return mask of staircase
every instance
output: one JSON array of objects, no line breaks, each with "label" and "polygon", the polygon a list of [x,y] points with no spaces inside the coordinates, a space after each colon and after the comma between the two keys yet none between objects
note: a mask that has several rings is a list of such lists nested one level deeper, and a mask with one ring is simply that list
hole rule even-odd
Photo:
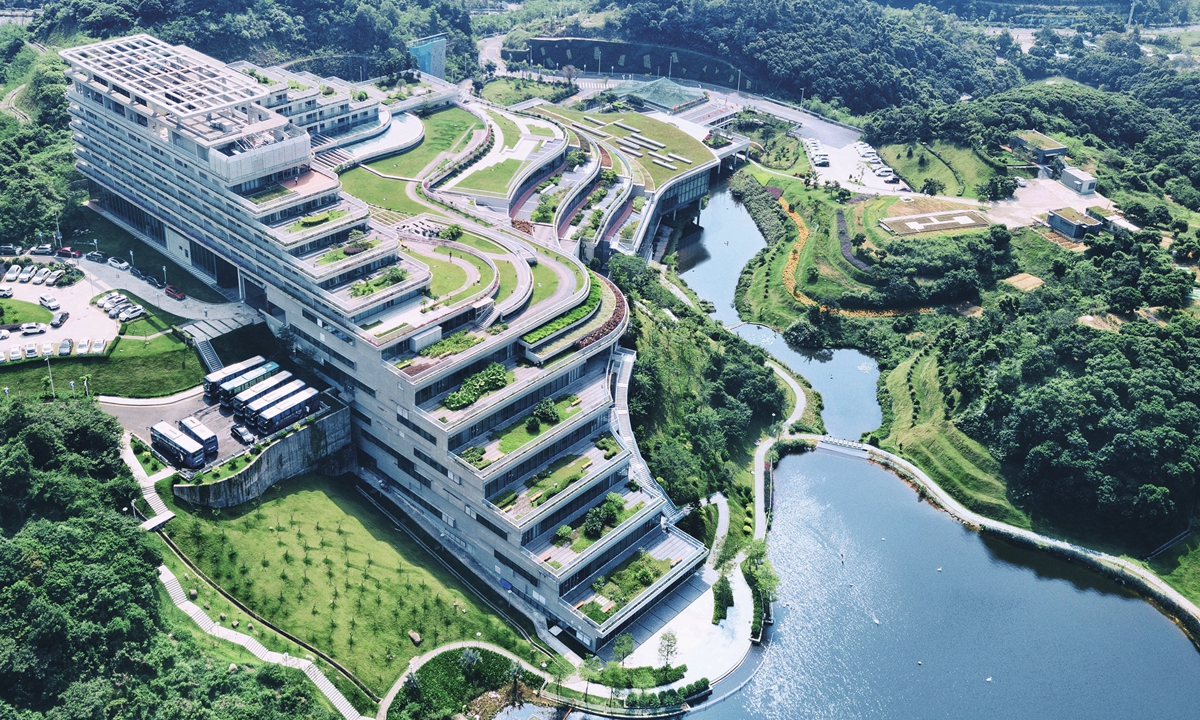
[{"label": "staircase", "polygon": [[314,164],[331,172],[355,161],[352,155],[340,149],[335,148],[318,152],[314,156]]},{"label": "staircase", "polygon": [[210,374],[225,367],[208,339],[204,339],[197,342],[196,347],[200,355],[203,362]]}]

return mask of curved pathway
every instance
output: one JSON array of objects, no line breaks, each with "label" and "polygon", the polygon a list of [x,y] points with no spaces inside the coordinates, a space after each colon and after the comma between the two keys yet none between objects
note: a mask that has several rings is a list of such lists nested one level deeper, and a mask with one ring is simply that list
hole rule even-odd
[{"label": "curved pathway", "polygon": [[776,438],[769,438],[760,443],[754,455],[754,479],[755,511],[754,540],[765,539],[767,526],[765,500],[765,469],[769,452],[778,439],[800,439],[807,436],[795,435],[788,431],[792,424],[799,420],[805,410],[807,398],[802,388],[791,375],[774,362],[768,361],[768,366],[789,385],[796,397],[796,402],[792,412],[784,421],[780,435]]},{"label": "curved pathway", "polygon": [[15,97],[27,86],[23,84],[16,87],[4,96],[3,100],[0,100],[0,111],[15,117],[19,122],[30,122],[30,116],[15,106]]}]

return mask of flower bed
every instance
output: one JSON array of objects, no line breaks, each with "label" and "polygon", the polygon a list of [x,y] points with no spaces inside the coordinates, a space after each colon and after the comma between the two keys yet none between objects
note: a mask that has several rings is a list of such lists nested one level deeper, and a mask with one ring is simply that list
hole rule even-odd
[{"label": "flower bed", "polygon": [[578,339],[574,344],[574,349],[579,350],[585,348],[608,335],[623,322],[626,311],[626,302],[622,293],[614,285],[613,290],[616,297],[616,308],[608,320],[599,328]]},{"label": "flower bed", "polygon": [[466,378],[458,390],[448,394],[443,403],[449,410],[457,410],[467,407],[472,404],[485,394],[505,387],[509,382],[507,369],[501,363],[492,363],[483,370]]}]

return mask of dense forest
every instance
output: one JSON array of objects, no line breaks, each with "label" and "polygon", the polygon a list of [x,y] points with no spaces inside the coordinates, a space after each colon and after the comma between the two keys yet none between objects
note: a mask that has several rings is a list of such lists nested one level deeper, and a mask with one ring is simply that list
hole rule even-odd
[{"label": "dense forest", "polygon": [[172,43],[186,44],[227,62],[242,59],[271,63],[327,54],[354,53],[382,57],[390,47],[402,49],[414,39],[438,33],[448,34],[447,73],[452,79],[471,75],[477,62],[469,14],[461,2],[427,0],[368,3],[321,0],[183,0],[53,0],[45,5],[44,13],[29,29],[40,39],[71,38],[82,35],[99,40],[145,30]]},{"label": "dense forest", "polygon": [[161,562],[147,535],[130,516],[129,506],[138,489],[119,454],[120,426],[91,403],[34,404],[16,400],[0,408],[0,601],[0,718],[22,720],[73,718],[105,720],[176,718],[280,720],[287,718],[333,718],[315,699],[315,688],[297,671],[268,666],[256,672],[233,671],[202,652],[185,632],[174,632],[161,611],[156,566]]}]

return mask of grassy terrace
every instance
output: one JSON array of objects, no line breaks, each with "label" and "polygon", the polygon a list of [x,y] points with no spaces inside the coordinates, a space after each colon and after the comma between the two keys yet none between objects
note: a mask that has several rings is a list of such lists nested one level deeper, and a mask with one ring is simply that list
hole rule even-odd
[{"label": "grassy terrace", "polygon": [[[269,489],[260,502],[222,511],[195,508],[177,502],[170,493],[161,493],[178,518],[166,527],[173,540],[206,574],[258,614],[336,658],[379,696],[385,695],[412,657],[445,643],[476,638],[500,645],[529,660],[532,649],[474,595],[355,490],[352,477],[333,479],[310,475],[282,482]],[[410,630],[420,635],[419,646],[409,636]]]},{"label": "grassy terrace", "polygon": [[432,277],[430,292],[434,297],[441,297],[457,290],[467,282],[467,275],[465,270],[446,259],[442,259],[413,249],[411,245],[405,245],[404,250],[429,266]]},{"label": "grassy terrace", "polygon": [[521,136],[521,132],[517,124],[506,115],[489,109],[486,113],[497,125],[503,138],[497,144],[506,149],[515,147]]},{"label": "grassy terrace", "polygon": [[509,253],[504,248],[491,241],[468,232],[464,232],[456,241],[485,253],[503,255]]},{"label": "grassy terrace", "polygon": [[558,276],[553,269],[539,262],[539,264],[531,268],[533,280],[533,289],[530,302],[531,306],[536,304],[550,297],[557,289],[559,281]]},{"label": "grassy terrace", "polygon": [[452,107],[421,118],[425,131],[424,138],[417,146],[403,153],[370,162],[366,166],[386,174],[415,179],[420,177],[424,169],[432,163],[442,152],[455,153],[465,148],[474,130],[483,128],[483,123],[471,113],[456,107]]},{"label": "grassy terrace", "polygon": [[[567,456],[556,461],[545,470],[524,482],[527,490],[524,496],[531,506],[536,508],[584,477],[592,461],[589,457]],[[495,499],[495,504],[506,510],[514,504],[518,497],[516,491],[510,490]]]},{"label": "grassy terrace", "polygon": [[616,496],[611,502],[608,496],[596,503],[593,508],[602,508],[607,505],[615,506],[609,520],[602,526],[599,536],[594,538],[587,535],[583,528],[587,514],[582,515],[570,526],[572,533],[560,541],[564,544],[569,544],[572,551],[580,553],[610,533],[646,506],[645,501],[640,499],[628,505],[619,493],[608,493]]},{"label": "grassy terrace", "polygon": [[409,215],[415,215],[432,210],[409,196],[407,191],[412,183],[407,181],[383,178],[361,167],[357,167],[344,173],[340,177],[343,191],[370,205]]},{"label": "grassy terrace", "polygon": [[261,205],[286,196],[294,192],[281,184],[277,184],[264,190],[254,194],[246,196],[246,199],[257,205]]},{"label": "grassy terrace", "polygon": [[499,285],[495,301],[500,303],[507,299],[515,292],[518,282],[518,278],[516,270],[512,262],[505,260],[493,260],[496,266],[499,274]]},{"label": "grassy terrace", "polygon": [[607,579],[602,576],[594,583],[592,588],[599,598],[590,600],[577,609],[600,625],[647,589],[670,569],[672,563],[666,559],[656,559],[643,552],[639,551],[617,567]]},{"label": "grassy terrace", "polygon": [[297,233],[302,232],[341,218],[349,214],[346,210],[335,209],[333,210],[325,211],[302,217],[286,229],[291,233]]},{"label": "grassy terrace", "polygon": [[11,298],[9,299],[0,299],[0,316],[5,324],[13,324],[30,322],[49,323],[53,317],[53,313],[37,304]]},{"label": "grassy terrace", "polygon": [[522,166],[522,162],[513,158],[508,158],[496,164],[471,172],[465,177],[454,185],[452,189],[465,190],[470,190],[502,196],[506,194],[509,185]]},{"label": "grassy terrace", "polygon": [[648,189],[653,189],[679,174],[713,159],[712,153],[702,143],[676,127],[638,113],[616,113],[591,116],[607,122],[605,126],[598,126],[584,119],[585,114],[559,107],[548,108],[541,105],[536,111],[549,117],[553,117],[569,126],[572,121],[614,137],[627,138],[634,133],[613,124],[619,122],[638,129],[643,137],[663,143],[665,147],[654,151],[661,155],[675,154],[692,161],[692,165],[671,159],[669,163],[677,169],[672,170],[655,163],[649,149],[640,150],[642,158],[625,153],[628,160],[642,169],[644,176],[649,178],[647,185]]},{"label": "grassy terrace", "polygon": [[327,265],[337,263],[372,249],[381,243],[378,239],[360,241],[354,245],[330,249],[316,260],[318,265]]},{"label": "grassy terrace", "polygon": [[[557,423],[541,423],[536,430],[528,427],[527,418],[523,418],[496,433],[493,437],[499,441],[498,451],[503,455],[508,454],[518,449],[542,434],[551,430]],[[573,395],[557,398],[554,403],[561,422],[580,412],[581,403],[579,398]]]},{"label": "grassy terrace", "polygon": [[[920,144],[888,145],[879,148],[880,159],[895,169],[915,190],[919,190],[925,178],[934,178],[946,184],[944,194],[976,198],[975,186],[993,177],[997,173],[974,153],[973,149],[958,146],[944,141],[935,141],[929,145],[938,155]],[[955,176],[955,170],[962,179],[961,184]]]},{"label": "grassy terrace", "polygon": [[435,249],[436,253],[468,262],[475,268],[479,275],[476,283],[453,296],[446,302],[452,304],[484,287],[488,286],[492,283],[495,273],[485,260],[472,254],[460,252],[444,246],[440,246]]}]

